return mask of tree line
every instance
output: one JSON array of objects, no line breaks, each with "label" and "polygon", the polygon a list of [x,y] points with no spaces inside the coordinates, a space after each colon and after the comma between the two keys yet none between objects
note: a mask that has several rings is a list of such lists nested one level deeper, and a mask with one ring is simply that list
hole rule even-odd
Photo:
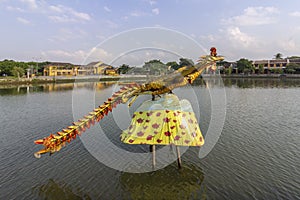
[{"label": "tree line", "polygon": [[[264,65],[260,64],[259,63],[258,68],[255,68],[255,66],[253,66],[253,62],[251,60],[244,58],[242,58],[237,61],[236,62],[236,66],[232,66],[232,63],[226,61],[222,61],[216,64],[219,66],[223,66],[223,67],[220,71],[220,73],[227,74],[237,73],[240,74],[262,74],[266,73],[285,74],[283,73],[292,74],[300,74],[300,63],[297,63],[291,62],[286,65],[285,68],[277,68],[265,69]],[[277,53],[274,57],[275,60],[279,60],[283,59],[281,53]],[[285,58],[291,60],[295,59],[299,59],[300,61],[300,56],[293,56]]]},{"label": "tree line", "polygon": [[42,75],[44,67],[44,66],[49,64],[51,62],[20,62],[12,60],[6,60],[0,61],[0,76],[8,76],[21,77],[25,75],[28,69],[28,72],[29,70],[31,74],[39,75]]},{"label": "tree line", "polygon": [[[180,58],[178,64],[176,61],[172,61],[165,63],[161,61],[156,59],[145,62],[143,66],[141,67],[130,66],[126,64],[123,64],[117,68],[118,74],[126,74],[130,73],[135,74],[142,74],[157,75],[166,74],[178,69],[184,66],[193,66],[194,62],[190,59],[186,58]],[[43,71],[45,66],[51,63],[47,61],[45,62],[19,62],[12,60],[4,60],[0,62],[0,76],[6,76],[23,77],[28,70],[32,74],[39,75],[43,75]],[[253,65],[252,61],[245,58],[241,58],[240,60],[236,61],[236,65],[233,67],[231,62],[223,61],[217,63],[218,66],[223,66],[220,70],[221,73],[226,74],[239,73],[250,74],[257,73],[261,74],[265,73],[264,65],[259,65],[257,70]],[[300,64],[294,63],[288,63],[285,69],[277,68],[272,69],[267,73],[276,73],[280,74],[285,73],[295,73],[300,74]],[[277,53],[274,57],[274,59],[283,59],[281,53]],[[300,59],[300,56],[287,57],[290,59]]]},{"label": "tree line", "polygon": [[145,62],[143,66],[141,67],[130,67],[129,65],[125,64],[121,65],[118,69],[118,73],[121,74],[142,74],[157,75],[166,74],[178,69],[184,66],[192,66],[195,64],[194,63],[191,59],[185,58],[180,58],[178,63],[175,61],[164,63],[159,60],[156,59]]}]

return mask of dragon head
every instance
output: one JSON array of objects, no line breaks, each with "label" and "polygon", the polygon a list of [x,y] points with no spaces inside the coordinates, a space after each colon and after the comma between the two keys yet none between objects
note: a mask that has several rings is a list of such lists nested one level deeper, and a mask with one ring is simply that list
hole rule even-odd
[{"label": "dragon head", "polygon": [[225,60],[223,56],[218,56],[217,53],[217,49],[214,47],[213,47],[209,50],[211,51],[210,55],[205,55],[200,57],[199,63],[203,63],[204,62],[208,64],[206,67],[207,68],[209,68],[213,70],[214,72],[216,69],[216,62]]}]

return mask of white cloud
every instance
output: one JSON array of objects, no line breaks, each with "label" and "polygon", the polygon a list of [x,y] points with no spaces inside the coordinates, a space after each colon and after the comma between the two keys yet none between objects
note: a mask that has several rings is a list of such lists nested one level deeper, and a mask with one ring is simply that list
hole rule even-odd
[{"label": "white cloud", "polygon": [[59,23],[68,22],[83,22],[91,20],[91,18],[89,14],[77,11],[72,8],[61,5],[54,6],[53,5],[49,6],[49,10],[53,12],[55,14],[48,17],[51,21]]},{"label": "white cloud", "polygon": [[114,57],[116,57],[112,55],[112,54],[107,51],[103,49],[98,47],[94,47],[86,54],[85,58],[84,63],[87,63],[95,61],[101,61],[109,64]]},{"label": "white cloud", "polygon": [[26,25],[32,24],[31,23],[30,21],[20,17],[18,17],[17,20],[18,21],[23,24]]},{"label": "white cloud", "polygon": [[11,11],[13,11],[24,12],[25,10],[21,8],[17,7],[8,6],[7,5],[6,10]]},{"label": "white cloud", "polygon": [[250,36],[245,33],[241,32],[239,28],[237,27],[230,27],[226,30],[229,40],[230,40],[235,44],[245,47],[249,47],[251,44],[255,44],[255,38]]},{"label": "white cloud", "polygon": [[244,13],[241,15],[233,17],[226,19],[222,19],[222,23],[226,25],[245,26],[253,26],[260,25],[271,24],[276,22],[276,18],[273,16],[278,13],[279,13],[278,9],[274,7],[249,7],[245,9],[244,8]]},{"label": "white cloud", "polygon": [[156,15],[160,14],[159,13],[159,8],[154,8],[153,10],[152,8],[152,13]]},{"label": "white cloud", "polygon": [[73,29],[73,30],[65,28],[61,28],[60,30],[59,28],[57,35],[56,35],[49,39],[50,41],[55,42],[63,42],[71,40],[75,40],[83,38],[87,36],[87,34],[84,30],[78,29]]},{"label": "white cloud", "polygon": [[130,13],[130,16],[135,17],[139,17],[148,15],[144,12],[140,11],[134,11]]},{"label": "white cloud", "polygon": [[157,2],[153,0],[150,0],[148,1],[151,6],[152,6],[157,3]]},{"label": "white cloud", "polygon": [[295,40],[291,39],[287,40],[281,41],[279,41],[279,44],[280,48],[284,50],[285,51],[289,52],[293,52],[298,51],[299,53],[299,49],[297,44]]},{"label": "white cloud", "polygon": [[215,43],[216,39],[217,41],[217,36],[215,36],[211,34],[207,35],[204,35],[206,36],[202,35],[199,37],[202,42],[202,40],[205,41],[212,43]]},{"label": "white cloud", "polygon": [[110,20],[105,20],[105,25],[106,23],[108,27],[114,29],[119,27],[120,26],[116,23]]},{"label": "white cloud", "polygon": [[91,18],[89,14],[81,12],[78,12],[72,9],[70,13],[71,14],[76,18],[80,20],[84,20],[89,21]]},{"label": "white cloud", "polygon": [[193,38],[196,38],[196,35],[193,33],[192,33],[189,35]]},{"label": "white cloud", "polygon": [[286,54],[290,54],[290,53],[294,54],[298,54],[300,51],[300,41],[299,37],[300,31],[300,27],[295,27],[289,30],[288,29],[288,34],[285,35],[285,38],[281,38],[281,39],[276,41],[278,44],[279,48],[284,50],[285,52],[286,50]]},{"label": "white cloud", "polygon": [[95,47],[90,50],[85,50],[67,51],[58,49],[56,50],[51,50],[42,52],[42,56],[47,60],[58,61],[66,62],[67,61],[72,63],[83,64],[87,64],[93,61],[101,61],[107,63],[108,63],[112,60],[113,56],[102,48],[97,48]]},{"label": "white cloud", "polygon": [[50,21],[57,23],[73,22],[77,21],[65,15],[62,16],[50,16],[48,17]]},{"label": "white cloud", "polygon": [[[153,16],[153,14],[155,15],[159,15],[160,11],[159,8],[154,8],[151,10],[151,14],[150,12],[146,12],[137,10],[133,11],[129,14],[131,17],[142,17],[149,16]],[[128,18],[127,16],[123,18],[123,19],[127,20]]]},{"label": "white cloud", "polygon": [[151,49],[143,49],[136,51],[132,52],[122,53],[118,56],[117,55],[117,59],[113,60],[112,65],[115,66],[119,66],[125,63],[125,64],[129,64],[130,66],[134,66],[141,67],[146,62],[155,59],[161,60],[161,61],[167,63],[165,62],[171,61],[178,60],[179,56],[166,51],[162,51],[155,49],[151,50]]},{"label": "white cloud", "polygon": [[295,17],[300,17],[300,12],[298,11],[294,12],[293,12],[288,15]]},{"label": "white cloud", "polygon": [[95,37],[101,41],[103,41],[107,38],[103,35],[101,34],[97,34],[99,35],[95,35],[97,36]]},{"label": "white cloud", "polygon": [[42,56],[46,58],[45,59],[56,61],[61,61],[65,62],[67,60],[74,63],[82,63],[86,56],[87,55],[85,51],[81,50],[75,51],[73,52],[61,50],[48,50],[50,51],[42,52]]},{"label": "white cloud", "polygon": [[27,4],[28,7],[32,9],[37,9],[38,7],[36,0],[22,0],[20,1],[26,4]]},{"label": "white cloud", "polygon": [[44,15],[46,15],[50,21],[58,23],[67,22],[86,22],[91,20],[91,16],[87,13],[77,11],[70,7],[65,6],[61,5],[51,5],[46,2],[47,1],[26,0],[19,0],[22,2],[26,4],[27,4],[30,9],[31,10],[14,7],[8,6],[6,9],[11,11],[16,10],[22,12],[34,13]]},{"label": "white cloud", "polygon": [[63,9],[59,6],[50,5],[49,8],[49,10],[59,13],[62,13],[63,11]]},{"label": "white cloud", "polygon": [[104,10],[108,12],[111,12],[111,9],[106,6],[104,6]]}]

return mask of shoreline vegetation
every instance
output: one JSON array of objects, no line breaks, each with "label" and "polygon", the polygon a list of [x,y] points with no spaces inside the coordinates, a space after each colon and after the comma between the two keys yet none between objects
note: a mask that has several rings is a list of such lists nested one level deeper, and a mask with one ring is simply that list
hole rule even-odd
[{"label": "shoreline vegetation", "polygon": [[120,81],[124,82],[133,81],[140,81],[144,80],[148,78],[147,76],[143,76],[139,75],[137,76],[90,76],[70,77],[66,77],[60,76],[62,77],[46,77],[46,76],[31,78],[22,78],[10,77],[0,78],[0,85],[17,85],[36,84],[59,83],[64,83],[85,82],[97,82]]},{"label": "shoreline vegetation", "polygon": [[[156,77],[157,76],[135,75],[128,75],[124,76],[91,76],[69,77],[44,77],[46,76],[32,78],[28,78],[2,77],[0,79],[0,85],[19,85],[36,84],[59,83],[63,83],[86,82],[105,82],[116,81],[123,82],[142,81]],[[284,75],[278,74],[244,74],[246,75],[238,74],[225,75],[223,74],[219,75],[207,74],[203,74],[202,77],[207,78],[216,78],[220,76],[225,79],[229,78],[234,79],[258,79],[262,78],[266,79],[300,79],[300,74],[282,74]]]}]

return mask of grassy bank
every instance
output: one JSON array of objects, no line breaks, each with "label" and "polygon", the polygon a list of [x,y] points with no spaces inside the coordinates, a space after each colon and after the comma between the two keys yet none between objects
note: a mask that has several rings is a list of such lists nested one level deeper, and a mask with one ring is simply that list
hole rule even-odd
[{"label": "grassy bank", "polygon": [[46,77],[28,78],[30,79],[25,78],[5,77],[1,77],[0,80],[0,85],[20,85],[35,84],[56,83],[65,83],[84,82],[97,82],[101,81],[105,82],[112,81],[118,81],[122,82],[131,81],[142,81],[148,78],[145,76],[103,76],[99,77],[95,76],[93,77],[55,77],[57,78],[50,77]]},{"label": "grassy bank", "polygon": [[33,84],[37,84],[54,83],[67,83],[74,82],[74,79],[61,79],[57,80],[53,79],[33,79],[19,78],[8,77],[4,78],[1,78],[0,81],[0,85],[20,85]]}]

